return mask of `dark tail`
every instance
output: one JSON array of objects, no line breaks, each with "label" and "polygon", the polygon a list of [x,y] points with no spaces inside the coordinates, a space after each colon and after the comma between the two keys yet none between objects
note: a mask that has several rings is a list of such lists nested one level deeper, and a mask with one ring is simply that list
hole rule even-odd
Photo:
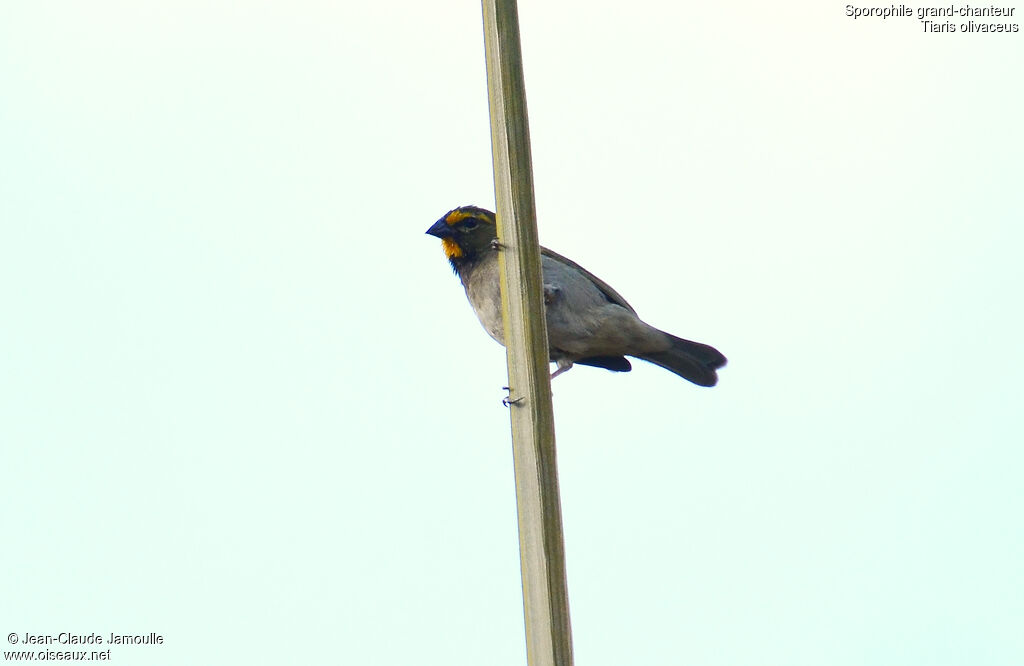
[{"label": "dark tail", "polygon": [[660,366],[698,385],[708,387],[714,386],[718,379],[716,370],[724,366],[727,361],[726,357],[713,347],[666,334],[672,339],[672,346],[668,351],[648,354],[638,357]]}]

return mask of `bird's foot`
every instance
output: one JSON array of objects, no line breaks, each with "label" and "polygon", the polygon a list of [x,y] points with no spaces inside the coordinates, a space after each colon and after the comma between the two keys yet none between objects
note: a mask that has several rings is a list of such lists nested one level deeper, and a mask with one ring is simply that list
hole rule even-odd
[{"label": "bird's foot", "polygon": [[550,379],[552,380],[559,375],[569,370],[573,365],[572,361],[560,360],[557,363],[557,369],[551,374]]},{"label": "bird's foot", "polygon": [[516,405],[522,402],[525,398],[522,396],[513,399],[511,396],[510,387],[506,386],[501,388],[506,391],[509,391],[509,395],[504,397],[501,402],[502,402],[503,406],[510,407],[513,405]]}]

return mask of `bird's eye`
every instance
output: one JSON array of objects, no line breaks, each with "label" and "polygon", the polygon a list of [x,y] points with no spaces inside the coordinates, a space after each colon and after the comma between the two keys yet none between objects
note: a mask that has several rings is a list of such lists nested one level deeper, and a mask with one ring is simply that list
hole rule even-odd
[{"label": "bird's eye", "polygon": [[478,223],[476,219],[470,218],[463,222],[463,228],[467,230],[471,230],[477,227]]}]

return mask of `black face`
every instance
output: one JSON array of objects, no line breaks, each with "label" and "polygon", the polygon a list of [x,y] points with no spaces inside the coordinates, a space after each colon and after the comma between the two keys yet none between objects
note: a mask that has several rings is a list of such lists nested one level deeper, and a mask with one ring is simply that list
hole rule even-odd
[{"label": "black face", "polygon": [[442,239],[444,252],[454,265],[473,259],[482,252],[489,249],[496,236],[496,225],[493,213],[484,209],[471,206],[465,206],[450,211],[425,232]]}]

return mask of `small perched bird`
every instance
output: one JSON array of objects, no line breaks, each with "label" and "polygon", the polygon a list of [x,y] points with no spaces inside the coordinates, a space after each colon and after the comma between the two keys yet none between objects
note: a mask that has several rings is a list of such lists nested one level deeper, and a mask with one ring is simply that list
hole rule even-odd
[{"label": "small perched bird", "polygon": [[[552,378],[578,364],[594,366],[618,372],[629,372],[632,366],[625,356],[632,356],[656,364],[700,386],[714,386],[717,382],[716,370],[726,364],[727,359],[713,347],[673,336],[641,321],[631,306],[610,286],[574,262],[545,248],[541,248],[544,299],[551,362],[558,363]],[[441,239],[444,252],[464,286],[469,301],[486,331],[504,346],[498,255],[501,247],[497,240],[496,218],[492,212],[475,206],[463,206],[450,211],[425,232]]]}]

